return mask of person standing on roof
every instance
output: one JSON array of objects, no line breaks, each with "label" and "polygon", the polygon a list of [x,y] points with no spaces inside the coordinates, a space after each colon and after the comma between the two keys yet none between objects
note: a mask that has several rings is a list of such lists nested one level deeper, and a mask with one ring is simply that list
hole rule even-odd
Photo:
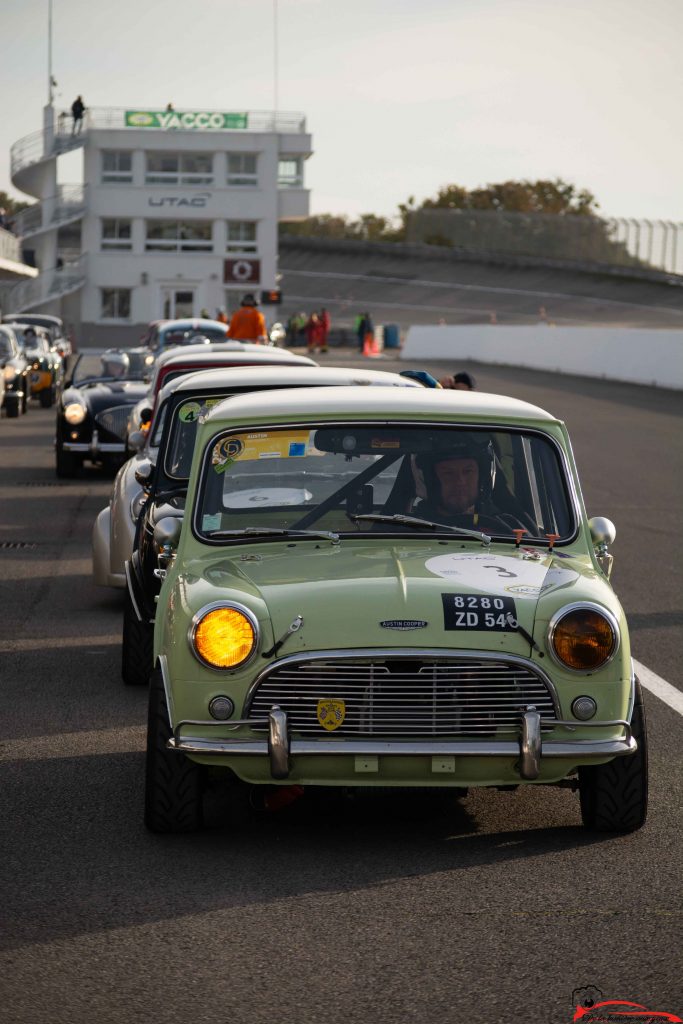
[{"label": "person standing on roof", "polygon": [[73,119],[72,134],[80,133],[83,122],[83,118],[86,108],[83,101],[82,96],[79,95],[73,103],[71,109]]},{"label": "person standing on roof", "polygon": [[244,295],[240,307],[232,316],[226,336],[232,339],[260,344],[267,342],[267,330],[264,316],[256,307],[256,299],[252,292]]}]

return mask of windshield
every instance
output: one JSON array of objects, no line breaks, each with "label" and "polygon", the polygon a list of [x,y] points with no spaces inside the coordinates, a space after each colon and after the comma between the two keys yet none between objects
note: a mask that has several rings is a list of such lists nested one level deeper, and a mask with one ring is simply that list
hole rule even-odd
[{"label": "windshield", "polygon": [[541,540],[547,544],[546,534],[555,534],[559,544],[570,539],[575,531],[575,518],[565,471],[556,446],[546,435],[508,431],[483,431],[445,426],[424,426],[401,423],[394,426],[361,424],[292,428],[270,428],[221,435],[204,451],[202,477],[194,518],[195,532],[216,544],[229,540],[230,531],[325,529],[339,534],[382,533],[420,534],[466,530],[513,541],[520,535],[526,541]]},{"label": "windshield", "polygon": [[223,329],[207,326],[203,327],[188,328],[184,329],[174,328],[160,332],[159,341],[159,347],[166,347],[174,345],[193,344],[197,338],[208,338],[212,341],[222,341],[226,340],[227,327]]},{"label": "windshield", "polygon": [[28,329],[24,328],[14,327],[15,333],[20,344],[27,353],[38,353],[42,355],[47,355],[51,351],[48,343],[44,336],[38,335],[34,332],[26,333]]},{"label": "windshield", "polygon": [[[107,375],[103,367],[102,357],[105,353],[101,350],[95,350],[80,354],[74,367],[71,380],[73,385],[77,385],[87,380],[100,378]],[[149,353],[131,350],[120,350],[126,352],[129,362],[128,371],[119,379],[132,380],[141,380],[149,370],[145,358]]]}]

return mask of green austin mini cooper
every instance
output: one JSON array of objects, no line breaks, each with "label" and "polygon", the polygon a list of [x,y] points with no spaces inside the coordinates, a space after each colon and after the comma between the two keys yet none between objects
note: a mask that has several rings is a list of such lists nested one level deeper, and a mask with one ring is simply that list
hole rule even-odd
[{"label": "green austin mini cooper", "polygon": [[145,824],[155,832],[186,832],[201,826],[207,776],[221,769],[250,786],[455,787],[559,784],[579,791],[583,823],[591,829],[628,832],[643,826],[647,803],[646,727],[640,687],[634,676],[624,613],[608,581],[614,528],[606,518],[587,519],[565,426],[546,411],[513,399],[479,393],[390,388],[328,388],[272,392],[265,410],[262,396],[243,395],[198,412],[200,420],[184,519],[163,518],[154,529],[162,586],[156,616],[147,749]]}]

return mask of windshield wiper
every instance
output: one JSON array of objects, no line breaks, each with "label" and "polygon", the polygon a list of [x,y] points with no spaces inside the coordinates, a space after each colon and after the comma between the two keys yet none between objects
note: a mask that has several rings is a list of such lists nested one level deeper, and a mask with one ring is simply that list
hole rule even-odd
[{"label": "windshield wiper", "polygon": [[349,518],[354,521],[360,520],[378,522],[389,522],[412,527],[419,528],[445,530],[459,535],[468,536],[479,540],[486,546],[490,545],[491,537],[483,532],[437,523],[416,517],[399,514],[389,515],[373,514],[350,514]]},{"label": "windshield wiper", "polygon": [[260,527],[250,527],[236,530],[214,530],[205,535],[210,538],[227,538],[249,536],[305,536],[316,537],[329,540],[334,544],[339,543],[339,534],[329,531]]}]

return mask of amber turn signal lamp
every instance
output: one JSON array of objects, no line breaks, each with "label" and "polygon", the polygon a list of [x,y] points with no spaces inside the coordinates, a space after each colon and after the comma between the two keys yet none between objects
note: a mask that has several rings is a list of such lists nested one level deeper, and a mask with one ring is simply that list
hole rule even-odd
[{"label": "amber turn signal lamp", "polygon": [[597,670],[609,661],[616,649],[618,641],[617,623],[598,609],[591,607],[577,607],[560,614],[551,624],[549,639],[552,653],[560,664],[570,669],[583,672]]}]

